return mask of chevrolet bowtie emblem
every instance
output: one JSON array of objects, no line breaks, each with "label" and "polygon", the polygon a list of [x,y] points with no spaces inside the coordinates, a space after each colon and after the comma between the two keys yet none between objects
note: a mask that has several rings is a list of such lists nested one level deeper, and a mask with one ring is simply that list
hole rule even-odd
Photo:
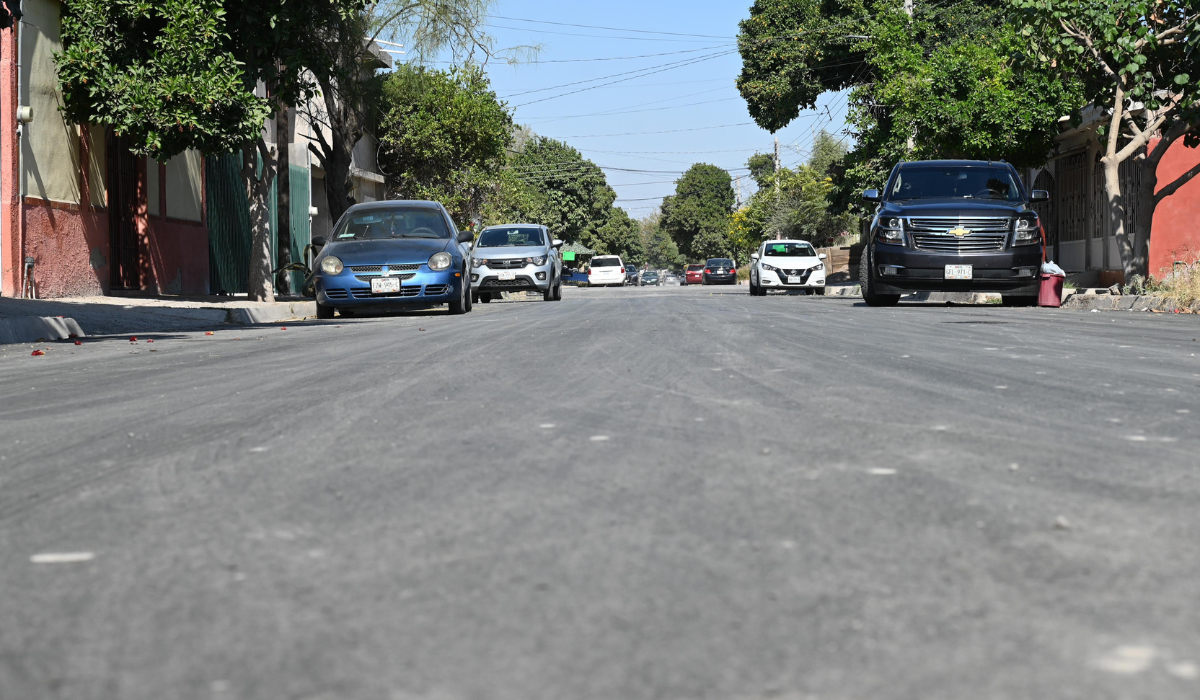
[{"label": "chevrolet bowtie emblem", "polygon": [[971,230],[959,226],[953,229],[948,230],[947,233],[956,237],[963,237],[971,234]]}]

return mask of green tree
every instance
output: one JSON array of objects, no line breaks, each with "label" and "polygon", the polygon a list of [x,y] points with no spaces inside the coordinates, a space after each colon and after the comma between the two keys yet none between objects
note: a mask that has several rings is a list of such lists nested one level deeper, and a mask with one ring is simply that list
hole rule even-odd
[{"label": "green tree", "polygon": [[523,182],[528,190],[531,208],[527,223],[538,223],[548,226],[554,235],[569,242],[576,242],[594,248],[601,243],[598,232],[609,220],[610,213],[616,194],[608,185],[602,170],[572,147],[560,141],[534,135],[510,159],[511,172]]},{"label": "green tree", "polygon": [[[1200,164],[1159,188],[1157,168],[1168,149],[1180,140],[1190,147],[1200,146],[1200,50],[1200,7],[1195,0],[1010,0],[1023,34],[1033,40],[1032,52],[1045,66],[1082,78],[1088,101],[1108,114],[1107,123],[1100,132],[1105,154],[1101,158],[1111,231],[1115,234],[1126,279],[1149,276],[1148,252],[1154,214],[1159,204],[1200,172]],[[1128,160],[1141,170],[1141,191],[1122,192],[1119,168]],[[1139,201],[1130,231],[1126,224],[1131,201]]]},{"label": "green tree", "polygon": [[751,177],[752,177],[760,189],[768,186],[772,183],[776,168],[773,155],[757,153],[748,159],[747,164]]},{"label": "green tree", "polygon": [[661,226],[676,244],[680,252],[690,260],[724,256],[730,251],[727,238],[729,216],[732,212],[735,198],[729,173],[715,165],[695,164],[677,181],[675,194],[663,200]]},{"label": "green tree", "polygon": [[816,175],[823,178],[829,176],[834,167],[840,164],[847,154],[849,149],[844,145],[843,141],[836,138],[822,127],[814,137],[809,159],[808,166],[814,171]]},{"label": "green tree", "polygon": [[680,267],[686,264],[686,257],[681,254],[677,246],[670,235],[661,227],[661,214],[653,214],[642,219],[638,222],[645,255],[644,260],[638,261],[638,265],[644,263],[655,269]]},{"label": "green tree", "polygon": [[953,4],[917,2],[912,17],[905,12],[902,0],[756,0],[749,19],[742,22],[738,43],[744,66],[737,84],[757,124],[774,132],[795,119],[801,109],[815,109],[817,97],[826,92],[850,89],[848,121],[858,142],[844,160],[844,174],[838,173],[837,207],[849,207],[858,200],[851,195],[865,185],[880,185],[894,164],[905,159],[958,158],[1005,159],[1021,167],[1043,164],[1055,146],[1059,118],[1081,106],[1081,89],[1077,81],[1065,79],[1061,72],[1021,58],[1026,41],[1009,20],[1000,0],[964,0]]},{"label": "green tree", "polygon": [[[362,10],[366,0],[166,0],[155,4],[144,0],[72,0],[65,4],[62,22],[63,51],[56,56],[65,114],[72,122],[104,125],[132,140],[135,151],[164,161],[190,148],[216,154],[242,150],[242,176],[248,192],[253,235],[247,286],[253,299],[274,300],[270,253],[269,192],[276,173],[277,157],[263,139],[263,123],[281,103],[294,103],[315,93],[313,71],[320,71],[320,59],[313,55],[311,37],[333,18],[350,16]],[[256,94],[260,82],[268,86],[269,98]]]},{"label": "green tree", "polygon": [[620,255],[626,263],[640,264],[645,261],[646,256],[639,223],[631,218],[623,209],[612,207],[609,212],[608,220],[597,230],[595,250],[601,253]]},{"label": "green tree", "polygon": [[488,199],[495,195],[498,178],[507,161],[507,151],[512,141],[513,127],[511,117],[504,104],[497,99],[481,67],[470,65],[448,71],[432,70],[417,66],[401,65],[384,82],[381,100],[380,165],[390,175],[389,186],[392,196],[402,199],[433,199],[443,203],[461,225],[480,220]]}]

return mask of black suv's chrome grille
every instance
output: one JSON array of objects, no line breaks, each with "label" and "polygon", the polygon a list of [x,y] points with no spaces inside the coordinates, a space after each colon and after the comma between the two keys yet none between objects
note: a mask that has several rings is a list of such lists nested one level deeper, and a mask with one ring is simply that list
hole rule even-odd
[{"label": "black suv's chrome grille", "polygon": [[1011,219],[1003,217],[955,218],[922,217],[914,217],[907,220],[907,230],[912,236],[915,246],[920,249],[938,252],[962,253],[999,251],[1004,249],[1012,223]]},{"label": "black suv's chrome grille", "polygon": [[[355,273],[381,273],[383,265],[368,265],[366,266],[350,266],[349,269]],[[420,269],[421,264],[404,264],[402,265],[389,265],[389,272],[410,271],[416,271]]]}]

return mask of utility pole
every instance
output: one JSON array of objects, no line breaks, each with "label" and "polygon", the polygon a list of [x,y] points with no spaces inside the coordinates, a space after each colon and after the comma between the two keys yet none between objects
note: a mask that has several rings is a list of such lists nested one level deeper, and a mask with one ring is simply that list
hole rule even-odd
[{"label": "utility pole", "polygon": [[[906,13],[911,20],[914,14],[914,0],[905,0],[904,7]],[[910,154],[915,148],[915,127],[912,134],[911,132],[907,141],[907,150]]]},{"label": "utility pole", "polygon": [[779,140],[777,136],[774,139],[774,152],[775,186],[776,193],[778,193],[780,189],[780,175],[781,165]]}]

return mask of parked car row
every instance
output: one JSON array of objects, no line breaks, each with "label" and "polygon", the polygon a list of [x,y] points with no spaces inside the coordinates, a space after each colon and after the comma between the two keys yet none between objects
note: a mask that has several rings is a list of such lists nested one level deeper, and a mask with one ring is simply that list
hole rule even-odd
[{"label": "parked car row", "polygon": [[316,297],[317,318],[330,319],[337,312],[346,317],[362,311],[385,311],[448,304],[450,314],[468,313],[476,301],[486,303],[505,291],[540,291],[545,301],[561,301],[562,274],[561,241],[553,239],[544,225],[516,224],[485,228],[477,241],[472,233],[458,230],[444,206],[434,201],[387,201],[355,205],[343,215],[328,238],[317,236],[312,239],[317,252],[312,273],[305,286]]}]

